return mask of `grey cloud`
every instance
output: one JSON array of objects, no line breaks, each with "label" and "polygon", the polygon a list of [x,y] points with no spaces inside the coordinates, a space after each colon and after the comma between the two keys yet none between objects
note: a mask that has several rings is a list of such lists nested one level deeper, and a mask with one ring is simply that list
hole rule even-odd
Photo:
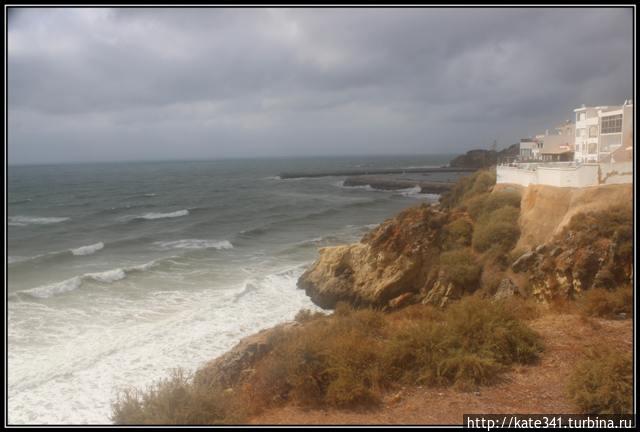
[{"label": "grey cloud", "polygon": [[9,153],[11,162],[143,159],[358,153],[456,152],[489,144],[497,137],[502,146],[570,117],[572,108],[580,104],[614,104],[632,96],[632,10],[619,8],[547,9],[268,9],[12,9],[8,19],[8,61]]}]

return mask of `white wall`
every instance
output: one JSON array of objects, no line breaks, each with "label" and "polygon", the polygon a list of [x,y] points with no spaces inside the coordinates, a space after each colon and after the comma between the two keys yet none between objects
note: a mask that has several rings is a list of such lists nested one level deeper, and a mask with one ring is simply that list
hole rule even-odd
[{"label": "white wall", "polygon": [[623,163],[601,164],[585,164],[578,166],[569,166],[565,164],[548,164],[544,165],[528,164],[522,164],[521,167],[497,166],[497,183],[508,183],[526,186],[530,184],[540,184],[558,187],[586,187],[609,184],[633,183],[633,165],[631,161]]},{"label": "white wall", "polygon": [[607,164],[600,164],[600,169],[599,184],[612,184],[631,183],[633,176],[633,163],[629,161],[630,162],[623,162]]}]

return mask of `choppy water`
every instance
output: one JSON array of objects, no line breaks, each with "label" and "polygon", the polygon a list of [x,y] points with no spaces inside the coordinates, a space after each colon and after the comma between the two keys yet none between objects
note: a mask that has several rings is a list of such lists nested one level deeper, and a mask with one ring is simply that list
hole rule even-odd
[{"label": "choppy water", "polygon": [[110,404],[117,389],[128,385],[145,386],[177,366],[194,369],[233,346],[241,337],[292,318],[300,308],[315,308],[303,291],[296,289],[296,279],[317,255],[317,247],[358,240],[369,228],[418,200],[432,200],[437,197],[419,195],[414,190],[386,192],[364,187],[344,188],[339,177],[291,180],[277,179],[278,172],[362,167],[435,166],[446,163],[451,156],[431,157],[252,160],[99,164],[10,167],[8,191],[8,411],[10,423],[109,423]]}]

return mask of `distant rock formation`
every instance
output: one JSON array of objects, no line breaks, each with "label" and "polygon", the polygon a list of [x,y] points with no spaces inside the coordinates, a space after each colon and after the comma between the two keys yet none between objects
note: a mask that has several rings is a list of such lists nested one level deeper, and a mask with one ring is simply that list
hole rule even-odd
[{"label": "distant rock formation", "polygon": [[461,168],[473,168],[478,169],[492,166],[497,164],[498,161],[507,160],[511,160],[519,154],[519,144],[516,143],[500,151],[476,149],[478,150],[469,150],[466,154],[458,156],[452,160],[449,164],[450,167]]}]

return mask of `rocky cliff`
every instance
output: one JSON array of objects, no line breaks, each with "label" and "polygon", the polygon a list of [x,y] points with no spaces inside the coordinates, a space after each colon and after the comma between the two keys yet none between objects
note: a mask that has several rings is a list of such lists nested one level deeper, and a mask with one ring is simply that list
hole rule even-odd
[{"label": "rocky cliff", "polygon": [[[481,173],[467,180],[464,188],[455,190],[456,198],[446,197],[447,206],[421,206],[410,208],[383,223],[363,237],[359,243],[320,249],[318,259],[297,281],[315,303],[324,308],[333,308],[340,300],[359,306],[368,305],[385,308],[395,308],[418,302],[442,305],[466,293],[481,289],[484,295],[533,295],[542,300],[559,296],[570,297],[593,286],[612,287],[629,283],[632,271],[632,193],[628,184],[576,190],[572,189],[534,186],[515,192],[487,184]],[[518,227],[512,228],[504,221],[516,217]],[[522,196],[519,202],[513,202],[514,193]],[[512,242],[504,239],[516,235]]]},{"label": "rocky cliff", "polygon": [[384,306],[400,296],[418,292],[422,287],[440,252],[440,229],[450,215],[431,206],[424,205],[403,211],[395,217],[386,221],[370,232],[359,243],[320,249],[320,257],[313,266],[302,275],[298,283],[306,292],[314,302],[324,308],[333,308],[338,301],[347,301],[356,305],[367,305]]}]

